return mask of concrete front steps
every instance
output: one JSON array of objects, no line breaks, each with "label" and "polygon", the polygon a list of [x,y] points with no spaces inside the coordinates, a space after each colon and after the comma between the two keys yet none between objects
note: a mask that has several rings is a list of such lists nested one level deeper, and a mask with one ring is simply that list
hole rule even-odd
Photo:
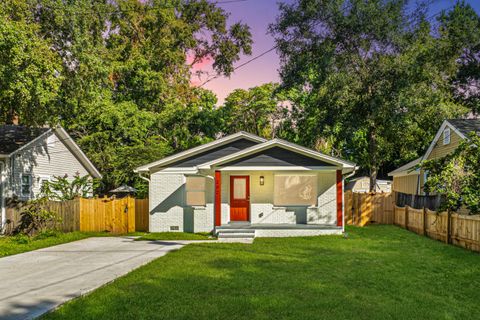
[{"label": "concrete front steps", "polygon": [[218,239],[253,239],[255,236],[255,229],[235,228],[222,229],[221,227],[216,229]]},{"label": "concrete front steps", "polygon": [[248,222],[241,222],[231,221],[227,225],[216,227],[215,231],[219,240],[238,240],[243,239],[252,241],[255,236],[255,229],[251,228],[251,224]]}]

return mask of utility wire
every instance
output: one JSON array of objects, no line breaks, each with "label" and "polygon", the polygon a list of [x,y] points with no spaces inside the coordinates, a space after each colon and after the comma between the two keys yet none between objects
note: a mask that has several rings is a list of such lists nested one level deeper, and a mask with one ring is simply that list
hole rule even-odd
[{"label": "utility wire", "polygon": [[[248,60],[233,68],[233,72],[247,65],[264,56],[272,51],[277,49],[280,45],[281,44],[276,44],[276,45],[267,50]],[[439,15],[445,11],[451,9],[455,7],[455,5],[446,8],[431,15],[428,18],[424,19],[432,23],[430,20]],[[202,87],[208,83],[222,76],[223,75],[216,75],[208,79],[199,85],[198,87]],[[319,23],[324,21],[320,21],[315,23],[310,27],[312,27],[316,26]],[[286,41],[292,41],[296,37],[292,37]],[[330,17],[325,17],[324,20],[329,18]],[[412,21],[409,22],[413,22],[413,19]],[[350,8],[351,10],[351,5]],[[347,9],[349,8],[344,8]]]}]

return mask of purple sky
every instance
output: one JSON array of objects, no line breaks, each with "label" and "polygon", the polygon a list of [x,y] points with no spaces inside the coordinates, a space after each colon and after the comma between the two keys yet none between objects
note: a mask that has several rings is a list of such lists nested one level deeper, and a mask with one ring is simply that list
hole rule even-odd
[{"label": "purple sky", "polygon": [[[224,4],[222,6],[225,10],[231,13],[230,21],[242,21],[250,26],[253,36],[253,52],[252,56],[245,56],[236,64],[238,65],[267,50],[274,46],[274,40],[267,32],[268,25],[274,21],[278,13],[278,0],[246,0],[248,1]],[[236,88],[242,88],[246,89],[258,85],[269,82],[275,82],[279,81],[278,71],[279,65],[279,58],[275,51],[273,51],[236,71],[230,78],[220,77],[206,84],[204,87],[209,89],[216,93],[220,104],[224,102],[225,97]],[[434,14],[455,4],[456,0],[433,0],[430,10],[430,14]],[[476,0],[468,0],[466,1],[480,13],[480,1]],[[283,2],[292,2],[295,0],[284,0]]]}]

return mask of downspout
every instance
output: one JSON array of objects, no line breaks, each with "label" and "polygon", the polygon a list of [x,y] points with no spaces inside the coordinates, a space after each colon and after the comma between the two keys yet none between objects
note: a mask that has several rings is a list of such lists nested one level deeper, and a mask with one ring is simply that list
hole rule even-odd
[{"label": "downspout", "polygon": [[144,176],[143,176],[141,172],[138,172],[139,177],[144,180],[148,182],[149,183],[150,183],[150,179]]},{"label": "downspout", "polygon": [[5,192],[4,177],[4,173],[5,165],[4,160],[0,161],[0,218],[1,216],[0,225],[0,234],[3,234],[5,230],[4,229],[6,222],[5,201]]},{"label": "downspout", "polygon": [[355,166],[352,172],[349,174],[343,177],[342,184],[342,213],[343,211],[342,218],[342,232],[344,235],[345,231],[345,190],[345,179],[347,179],[355,175],[356,171],[360,168],[359,166]]}]

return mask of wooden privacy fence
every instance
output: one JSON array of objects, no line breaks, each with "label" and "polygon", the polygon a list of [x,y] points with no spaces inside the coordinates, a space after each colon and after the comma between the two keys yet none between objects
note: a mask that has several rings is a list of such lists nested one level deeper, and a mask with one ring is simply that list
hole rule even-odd
[{"label": "wooden privacy fence", "polygon": [[345,213],[345,218],[346,224],[360,226],[364,226],[370,223],[393,224],[393,198],[391,193],[354,193],[349,190],[344,193],[345,201],[344,207]]},{"label": "wooden privacy fence", "polygon": [[[137,231],[148,231],[149,212],[148,209],[148,199],[136,199],[129,196],[124,198],[93,198],[91,199],[81,198],[69,201],[57,202],[52,201],[47,204],[48,209],[56,214],[58,221],[56,224],[56,229],[66,232],[76,231],[95,232],[100,232],[105,231],[115,233],[125,233]],[[20,220],[21,216],[21,208],[15,207],[11,207],[7,209],[7,226],[5,231],[8,233],[13,230]]]},{"label": "wooden privacy fence", "polygon": [[395,206],[394,211],[394,224],[418,234],[427,236],[434,239],[476,251],[480,251],[480,216],[472,216],[455,213],[449,215],[446,212],[440,213],[426,209],[414,209],[408,206],[402,207]]},{"label": "wooden privacy fence", "polygon": [[427,237],[476,251],[480,251],[480,216],[473,216],[465,214],[453,213],[449,215],[446,212],[440,213],[425,208],[421,209],[415,209],[409,206],[401,207],[394,205],[394,196],[390,193],[354,193],[350,191],[345,191],[345,218],[346,224],[352,225],[363,226],[373,223],[386,224],[393,224]]}]

